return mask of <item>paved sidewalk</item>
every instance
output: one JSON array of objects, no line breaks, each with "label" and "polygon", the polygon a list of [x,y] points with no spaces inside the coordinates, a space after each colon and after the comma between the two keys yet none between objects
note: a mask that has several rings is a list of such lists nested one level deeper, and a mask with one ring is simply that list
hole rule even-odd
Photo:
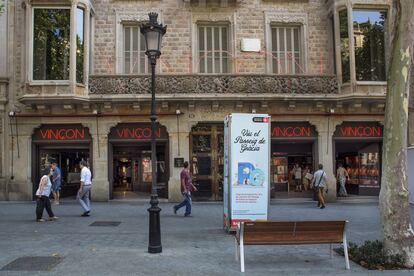
[{"label": "paved sidewalk", "polygon": [[[222,203],[195,203],[193,207],[193,217],[185,218],[172,212],[172,204],[161,203],[161,216],[163,253],[153,255],[147,253],[148,225],[147,204],[128,202],[93,203],[92,217],[87,218],[79,217],[82,209],[74,202],[66,202],[58,206],[52,206],[60,220],[55,222],[38,223],[34,221],[35,203],[18,203],[0,202],[0,268],[20,257],[29,256],[62,256],[62,261],[48,272],[10,271],[0,271],[0,275],[243,275],[239,270],[239,263],[234,260],[234,238],[222,231]],[[368,271],[351,262],[351,271],[346,271],[343,257],[336,255],[330,260],[328,245],[305,245],[303,246],[251,246],[246,248],[246,275],[409,275],[414,272],[403,271],[389,272]],[[316,209],[314,203],[290,203],[272,204],[270,210],[271,219],[287,220],[304,219],[346,219],[350,221],[349,240],[355,242],[382,238],[377,204],[373,203],[359,204],[342,202],[328,205],[324,210]],[[115,227],[93,227],[88,225],[96,221],[117,221],[122,223]],[[414,205],[410,211],[414,214]]]}]

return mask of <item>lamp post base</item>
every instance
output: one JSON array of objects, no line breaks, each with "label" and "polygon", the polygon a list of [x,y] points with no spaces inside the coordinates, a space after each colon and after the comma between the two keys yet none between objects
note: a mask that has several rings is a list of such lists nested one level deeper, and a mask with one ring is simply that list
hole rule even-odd
[{"label": "lamp post base", "polygon": [[161,253],[162,251],[161,239],[160,222],[160,214],[161,208],[158,207],[158,201],[155,195],[151,195],[151,207],[147,209],[149,213],[149,238],[148,253]]}]

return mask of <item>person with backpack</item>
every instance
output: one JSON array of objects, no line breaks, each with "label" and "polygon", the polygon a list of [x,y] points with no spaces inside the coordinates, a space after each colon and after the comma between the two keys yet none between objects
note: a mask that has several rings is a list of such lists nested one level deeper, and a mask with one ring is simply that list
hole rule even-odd
[{"label": "person with backpack", "polygon": [[317,192],[318,196],[318,205],[317,205],[320,209],[324,209],[325,207],[325,201],[324,197],[325,195],[325,191],[327,187],[327,176],[323,169],[323,165],[319,163],[318,168],[318,169],[314,174],[314,176],[312,180],[312,184],[311,184]]}]

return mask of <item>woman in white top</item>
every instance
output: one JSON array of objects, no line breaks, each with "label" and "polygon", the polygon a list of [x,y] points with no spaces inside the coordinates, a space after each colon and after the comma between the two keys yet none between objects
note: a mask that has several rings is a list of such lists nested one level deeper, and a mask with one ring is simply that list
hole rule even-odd
[{"label": "woman in white top", "polygon": [[39,186],[36,192],[37,201],[36,214],[36,219],[38,222],[42,222],[46,221],[42,218],[44,209],[46,208],[46,210],[49,216],[49,220],[54,220],[58,219],[58,217],[54,215],[53,211],[52,210],[50,200],[49,198],[51,191],[52,184],[50,180],[50,176],[54,173],[50,166],[47,166],[43,173],[43,175],[40,181]]}]

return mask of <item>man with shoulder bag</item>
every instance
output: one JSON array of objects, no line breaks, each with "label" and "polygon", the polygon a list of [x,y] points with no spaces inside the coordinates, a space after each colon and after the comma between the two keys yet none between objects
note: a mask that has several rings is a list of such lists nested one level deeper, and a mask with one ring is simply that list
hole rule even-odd
[{"label": "man with shoulder bag", "polygon": [[323,166],[324,165],[320,164],[318,165],[318,169],[314,174],[314,176],[312,180],[312,187],[317,191],[318,199],[318,205],[317,205],[320,209],[324,209],[325,207],[325,201],[324,197],[325,195],[325,191],[327,187],[327,176],[325,172],[323,170]]}]

